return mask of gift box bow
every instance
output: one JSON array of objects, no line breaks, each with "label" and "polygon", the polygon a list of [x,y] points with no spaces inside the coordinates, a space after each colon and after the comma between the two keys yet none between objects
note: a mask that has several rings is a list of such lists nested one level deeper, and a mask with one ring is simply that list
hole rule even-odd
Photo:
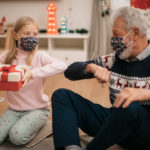
[{"label": "gift box bow", "polygon": [[22,78],[22,77],[24,74],[24,69],[23,71],[22,66],[12,65],[0,65],[0,81],[7,82],[19,82]]}]

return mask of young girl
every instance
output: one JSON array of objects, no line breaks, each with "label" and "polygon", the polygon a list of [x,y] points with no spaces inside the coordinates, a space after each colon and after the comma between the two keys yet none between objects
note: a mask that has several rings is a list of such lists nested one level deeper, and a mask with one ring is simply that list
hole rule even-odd
[{"label": "young girl", "polygon": [[38,26],[35,21],[28,17],[20,17],[17,21],[12,32],[13,42],[13,46],[12,50],[4,52],[0,57],[0,64],[24,65],[25,73],[23,80],[24,83],[22,88],[18,91],[6,91],[6,99],[8,103],[9,107],[0,117],[0,143],[2,143],[8,135],[11,142],[17,145],[25,144],[32,140],[38,131],[46,122],[49,118],[49,100],[48,96],[43,93],[45,82],[47,77],[63,72],[67,68],[66,64],[49,56],[49,55],[42,51],[37,51],[38,43]]}]

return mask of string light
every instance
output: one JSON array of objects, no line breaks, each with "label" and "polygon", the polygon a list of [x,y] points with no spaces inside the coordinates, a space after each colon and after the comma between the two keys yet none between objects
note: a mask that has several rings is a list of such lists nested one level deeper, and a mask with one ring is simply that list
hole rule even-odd
[{"label": "string light", "polygon": [[57,8],[58,9],[55,4],[54,2],[50,2],[47,8],[48,12],[48,16],[47,29],[47,34],[58,34],[57,20],[56,13]]}]

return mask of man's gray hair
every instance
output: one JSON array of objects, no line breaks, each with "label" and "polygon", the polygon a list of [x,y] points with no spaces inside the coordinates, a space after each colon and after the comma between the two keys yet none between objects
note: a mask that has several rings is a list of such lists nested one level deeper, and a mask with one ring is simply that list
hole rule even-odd
[{"label": "man's gray hair", "polygon": [[114,9],[114,13],[113,11],[111,18],[112,16],[112,24],[113,24],[115,20],[119,17],[123,17],[125,20],[125,25],[126,31],[129,31],[131,28],[136,27],[139,29],[142,34],[142,35],[147,36],[147,32],[148,22],[147,18],[145,16],[143,11],[139,9],[131,7],[120,7],[119,9],[115,10]]}]

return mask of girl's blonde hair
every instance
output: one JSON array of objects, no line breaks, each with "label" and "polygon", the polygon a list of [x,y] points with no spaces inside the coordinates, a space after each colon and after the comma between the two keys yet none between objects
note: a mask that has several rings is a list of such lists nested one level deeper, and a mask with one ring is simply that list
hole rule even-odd
[{"label": "girl's blonde hair", "polygon": [[[39,28],[37,24],[32,18],[28,17],[20,17],[16,22],[12,31],[11,32],[11,38],[13,39],[12,43],[12,47],[6,56],[5,60],[4,61],[5,64],[12,64],[12,63],[15,58],[16,53],[17,53],[16,49],[17,45],[17,41],[13,38],[13,32],[17,32],[15,33],[19,32],[20,29],[25,26],[31,24],[35,25],[35,26],[38,30],[39,32]],[[27,65],[31,65],[31,62],[34,55],[37,50],[37,47],[36,49],[32,51],[26,59],[26,61]]]}]

